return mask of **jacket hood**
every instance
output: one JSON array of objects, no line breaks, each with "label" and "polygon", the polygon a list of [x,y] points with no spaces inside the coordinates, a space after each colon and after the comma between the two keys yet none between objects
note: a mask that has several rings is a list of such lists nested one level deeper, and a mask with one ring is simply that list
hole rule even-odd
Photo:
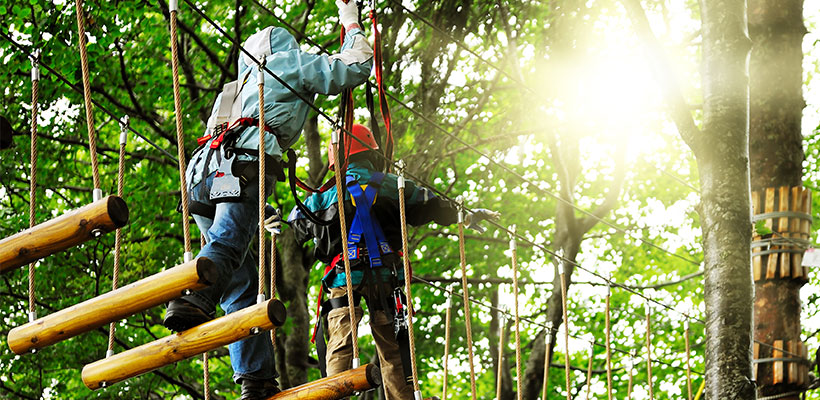
[{"label": "jacket hood", "polygon": [[[244,42],[243,47],[251,53],[258,60],[264,56],[268,56],[275,53],[298,49],[299,47],[294,37],[284,28],[271,26],[253,34]],[[238,68],[240,79],[255,62],[246,54],[242,51],[238,64]]]}]

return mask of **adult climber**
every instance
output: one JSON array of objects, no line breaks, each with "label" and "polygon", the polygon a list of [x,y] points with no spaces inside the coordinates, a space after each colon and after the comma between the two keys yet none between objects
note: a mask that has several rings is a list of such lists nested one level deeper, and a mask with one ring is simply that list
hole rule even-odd
[{"label": "adult climber", "polygon": [[[254,257],[249,255],[249,245],[256,231],[259,199],[258,178],[258,115],[257,63],[243,52],[238,61],[238,80],[226,84],[216,100],[204,136],[197,142],[201,145],[193,154],[186,172],[191,212],[207,242],[198,255],[209,258],[218,266],[219,278],[212,286],[169,303],[163,324],[173,331],[183,331],[213,319],[218,305],[228,314],[255,304],[258,290]],[[269,27],[250,36],[243,45],[253,56],[305,98],[312,100],[316,94],[335,94],[366,82],[372,66],[372,49],[358,23],[358,11],[355,1],[336,0],[340,22],[346,29],[344,44],[337,55],[317,55],[302,51],[293,36],[282,28]],[[264,87],[265,117],[266,199],[275,181],[284,179],[281,171],[281,154],[298,140],[310,106],[265,71]],[[263,399],[278,392],[273,350],[269,336],[257,335],[229,345],[229,353],[234,372],[233,380],[241,385],[241,400]]]},{"label": "adult climber", "polygon": [[[357,324],[364,313],[358,305],[361,298],[365,299],[370,315],[370,325],[378,353],[386,400],[413,400],[413,389],[405,320],[407,307],[403,289],[404,278],[401,257],[398,252],[402,247],[399,203],[398,176],[379,172],[382,159],[376,151],[379,147],[371,132],[362,125],[354,124],[351,134],[360,140],[345,138],[343,155],[347,155],[346,185],[344,206],[348,232],[350,262]],[[327,265],[322,279],[324,291],[329,293],[329,300],[321,304],[321,314],[327,316],[327,331],[329,336],[325,351],[321,317],[316,341],[323,374],[332,375],[351,368],[352,352],[351,330],[348,303],[336,188],[332,187],[324,193],[311,195],[304,203],[305,210],[295,207],[287,219],[301,244],[313,239],[315,257]],[[408,180],[405,191],[407,224],[416,226],[434,222],[444,225],[456,223],[458,213],[455,205]],[[498,219],[498,214],[488,210],[480,209],[469,215],[466,222],[469,227],[479,230],[478,222],[485,219]],[[336,154],[331,147],[329,151],[329,161],[332,170]],[[314,222],[311,217],[327,221],[328,225]]]}]

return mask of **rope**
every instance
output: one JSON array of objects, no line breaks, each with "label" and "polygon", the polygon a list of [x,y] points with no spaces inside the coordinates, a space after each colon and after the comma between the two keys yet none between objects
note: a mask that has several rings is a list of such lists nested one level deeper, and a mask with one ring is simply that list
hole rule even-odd
[{"label": "rope", "polygon": [[612,400],[612,388],[613,384],[612,380],[611,349],[611,286],[607,283],[607,293],[605,303],[605,331],[606,353],[607,384],[607,396],[608,400]]},{"label": "rope", "polygon": [[549,325],[545,330],[545,346],[543,383],[542,392],[542,399],[547,400],[548,387],[549,381],[550,355],[550,351],[552,335],[552,327],[550,323]]},{"label": "rope", "polygon": [[[128,118],[126,115],[123,119],[120,125],[121,129],[119,144],[118,173],[117,184],[117,196],[122,197],[124,193],[124,170],[125,148],[127,141],[127,134]],[[122,229],[118,228],[115,232],[114,263],[112,278],[112,290],[118,289],[121,263]],[[108,357],[114,354],[113,350],[115,335],[115,322],[110,323],[108,346],[106,356]]]},{"label": "rope", "polygon": [[504,319],[505,314],[501,313],[500,317],[499,332],[498,360],[497,370],[496,393],[496,400],[501,400],[502,378],[502,373],[504,341],[505,322]]},{"label": "rope", "polygon": [[[348,252],[347,227],[344,204],[344,187],[342,183],[342,178],[340,173],[341,169],[340,157],[335,157],[335,168],[337,172],[335,175],[337,192],[337,197],[340,223],[342,243],[342,251],[345,269],[346,289],[348,300],[348,307],[352,340],[353,356],[353,368],[357,368],[359,363],[358,328],[358,323],[355,312],[355,305],[353,301],[353,287],[352,283],[350,261]],[[339,155],[339,131],[333,131],[332,138],[333,150]],[[348,136],[353,137],[353,135]]]},{"label": "rope", "polygon": [[[517,390],[517,399],[522,400],[522,386],[521,355],[520,325],[519,308],[519,303],[518,299],[519,295],[518,276],[517,251],[515,237],[511,234],[510,247],[512,260],[513,280],[514,310],[515,314],[514,322],[515,326],[516,356]],[[513,233],[515,232],[515,227],[514,225],[510,227]]]},{"label": "rope", "polygon": [[259,106],[259,128],[258,147],[259,155],[258,159],[259,175],[258,183],[259,197],[258,205],[259,207],[259,228],[258,226],[259,245],[258,290],[257,303],[261,303],[265,301],[265,287],[266,255],[265,248],[266,232],[264,224],[265,219],[266,197],[266,192],[265,177],[266,173],[265,132],[265,109],[264,86],[264,73],[261,67],[265,61],[265,57],[263,57],[257,74]]},{"label": "rope", "polygon": [[[277,241],[277,237],[274,233],[271,237],[270,275],[270,285],[271,299],[276,299],[276,278],[277,268],[276,264],[277,258],[277,249],[276,245]],[[275,325],[270,332],[272,344],[274,349],[274,354],[276,354],[276,349],[277,345],[276,338],[276,331],[277,327]]]},{"label": "rope", "polygon": [[95,191],[100,190],[100,180],[97,156],[97,151],[96,136],[93,113],[93,106],[91,100],[91,91],[89,73],[87,50],[87,41],[84,24],[84,19],[83,4],[82,0],[75,0],[77,18],[79,35],[79,42],[81,61],[82,77],[84,92],[84,100],[87,126],[89,138],[89,144],[91,159],[93,183]]},{"label": "rope", "polygon": [[447,399],[448,377],[448,366],[449,354],[450,340],[451,320],[452,298],[452,294],[448,293],[446,308],[445,323],[445,337],[444,360],[444,375],[442,399]]},{"label": "rope", "polygon": [[591,345],[589,350],[588,363],[587,375],[586,388],[586,400],[589,400],[590,396],[591,382],[591,378],[592,370],[594,355],[594,345]]},{"label": "rope", "polygon": [[467,279],[464,232],[464,213],[463,209],[459,211],[458,218],[459,242],[460,261],[462,276],[462,287],[464,294],[464,302],[465,322],[467,337],[467,344],[469,357],[470,377],[472,399],[476,400],[477,396],[474,361],[474,354],[472,336],[471,322],[470,301],[465,299],[469,299],[469,292]]},{"label": "rope", "polygon": [[692,400],[692,389],[691,366],[690,339],[689,338],[690,330],[689,321],[685,319],[684,324],[684,332],[686,352],[686,368],[687,378],[688,400]]},{"label": "rope", "polygon": [[647,350],[646,354],[647,360],[647,381],[649,388],[649,392],[650,400],[654,400],[654,395],[652,373],[651,341],[651,308],[648,302],[646,302],[646,340]]},{"label": "rope", "polygon": [[209,359],[208,354],[206,351],[203,355],[203,391],[205,400],[209,400],[211,397],[210,393],[209,364]]},{"label": "rope", "polygon": [[558,265],[561,284],[562,306],[562,310],[564,323],[565,343],[565,358],[566,356],[565,369],[566,397],[567,400],[571,400],[570,380],[569,343],[569,324],[567,308],[567,286],[564,264],[560,261]]},{"label": "rope", "polygon": [[413,299],[411,289],[411,281],[412,273],[410,268],[406,213],[405,185],[404,170],[404,161],[398,161],[402,168],[398,169],[399,208],[400,212],[403,259],[405,283],[405,288],[407,301],[410,311],[407,318],[408,322],[409,340],[410,353],[414,391],[419,395],[420,391],[417,368],[415,341],[413,325]]},{"label": "rope", "polygon": [[185,174],[186,166],[182,117],[182,110],[179,77],[179,70],[177,34],[177,17],[178,9],[176,0],[172,0],[169,4],[170,12],[170,28],[172,59],[172,64],[173,86],[178,155],[177,156],[179,169],[182,210],[185,257],[186,262],[192,259],[190,234],[189,209],[189,201]]},{"label": "rope", "polygon": [[[36,174],[38,153],[37,144],[37,136],[39,105],[39,82],[40,78],[39,74],[38,59],[35,57],[31,59],[32,65],[32,104],[30,163],[30,187],[29,210],[29,228],[34,227],[35,223],[36,190],[37,184]],[[28,264],[28,287],[29,309],[29,322],[36,320],[35,297],[35,262]]]},{"label": "rope", "polygon": [[633,381],[634,383],[633,375],[633,367],[631,358],[628,358],[627,362],[628,364],[627,368],[628,370],[628,381],[627,400],[631,400],[631,397],[633,389]]}]

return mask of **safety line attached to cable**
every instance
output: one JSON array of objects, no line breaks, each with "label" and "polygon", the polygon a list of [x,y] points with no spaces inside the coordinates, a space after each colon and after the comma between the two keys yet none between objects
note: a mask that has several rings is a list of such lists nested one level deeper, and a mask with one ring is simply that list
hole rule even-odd
[{"label": "safety line attached to cable", "polygon": [[85,19],[82,0],[75,0],[77,18],[79,35],[79,43],[80,51],[84,100],[89,141],[89,145],[91,160],[93,184],[94,186],[93,197],[94,201],[101,199],[102,195],[97,155],[97,137],[95,129],[93,113],[93,105],[91,99],[91,93],[87,49],[87,41],[85,29]]},{"label": "safety line attached to cable", "polygon": [[411,288],[412,274],[409,261],[410,253],[408,242],[405,193],[404,162],[399,160],[398,179],[399,201],[400,221],[402,241],[402,257],[404,270],[405,284],[405,294],[407,301],[408,309],[407,316],[411,365],[415,400],[422,400],[418,377],[416,354],[415,339],[413,325],[413,312],[414,314],[413,299]]}]

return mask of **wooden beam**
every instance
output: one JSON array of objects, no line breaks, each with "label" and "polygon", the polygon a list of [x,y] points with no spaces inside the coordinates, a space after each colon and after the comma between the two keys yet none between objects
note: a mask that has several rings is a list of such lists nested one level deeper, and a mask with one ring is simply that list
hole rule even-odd
[{"label": "wooden beam", "polygon": [[82,378],[85,385],[92,390],[98,389],[146,373],[163,366],[209,351],[272,329],[276,303],[282,304],[274,299],[248,307],[176,334],[171,335],[87,365],[82,369]]},{"label": "wooden beam", "polygon": [[267,399],[268,400],[335,400],[345,398],[352,395],[356,392],[363,392],[374,388],[381,385],[381,374],[379,368],[372,364],[365,364],[355,369],[349,370],[296,387],[285,390]]},{"label": "wooden beam", "polygon": [[13,352],[20,354],[42,348],[91,330],[169,301],[182,295],[186,290],[197,290],[210,285],[218,279],[217,267],[211,260],[201,257],[196,259],[78,304],[59,311],[11,330],[8,336],[8,344]]},{"label": "wooden beam", "polygon": [[129,215],[127,206],[122,198],[115,196],[108,196],[78,209],[69,212],[4,239],[0,243],[0,273],[4,273],[44,257],[72,247],[121,227],[127,224]]}]

